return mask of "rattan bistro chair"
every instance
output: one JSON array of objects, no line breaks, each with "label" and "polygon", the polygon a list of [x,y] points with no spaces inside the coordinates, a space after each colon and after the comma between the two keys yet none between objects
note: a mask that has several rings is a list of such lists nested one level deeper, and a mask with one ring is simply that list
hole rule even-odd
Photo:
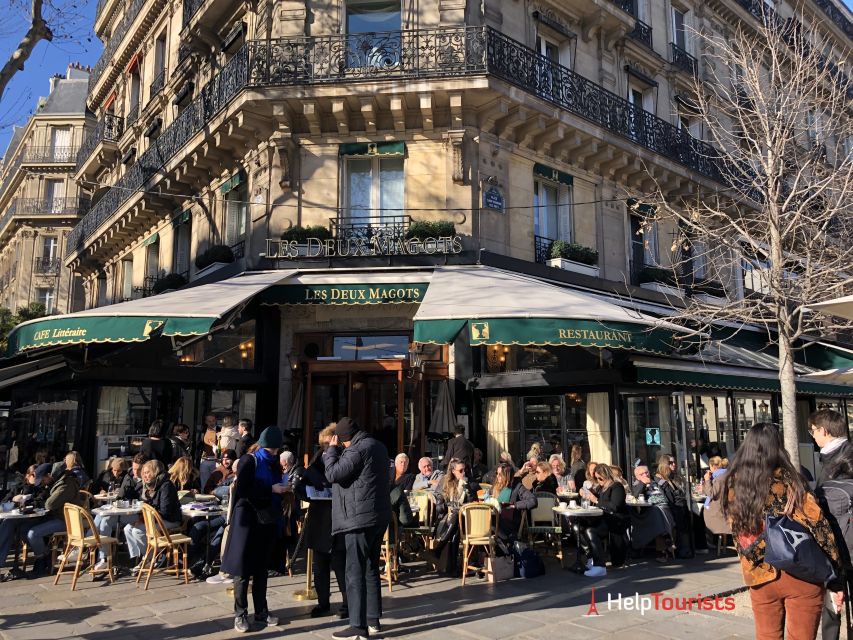
[{"label": "rattan bistro chair", "polygon": [[399,533],[397,516],[392,513],[390,522],[386,530],[381,549],[381,559],[384,563],[384,577],[388,583],[389,593],[391,593],[393,582],[398,578],[398,539]]},{"label": "rattan bistro chair", "polygon": [[76,548],[78,552],[72,576],[72,591],[76,590],[76,585],[81,573],[84,556],[88,555],[88,566],[84,571],[95,574],[94,568],[97,561],[97,551],[102,545],[107,546],[107,566],[106,573],[113,584],[113,552],[117,542],[116,538],[100,535],[89,513],[84,508],[67,502],[64,506],[64,515],[66,524],[67,540],[64,553],[53,585],[57,585],[65,569],[71,550]]},{"label": "rattan bistro chair", "polygon": [[[162,553],[166,553],[166,565],[163,570],[167,573],[172,572],[178,577],[183,573],[185,584],[189,584],[188,555],[188,546],[191,542],[190,538],[183,534],[170,533],[167,529],[163,520],[155,508],[144,502],[141,506],[147,541],[147,546],[136,581],[138,585],[143,573],[147,571],[145,583],[145,591],[147,589],[158,558]],[[179,565],[182,558],[183,568]]]},{"label": "rattan bistro chair", "polygon": [[552,508],[559,505],[559,501],[556,495],[546,492],[536,492],[537,506],[531,510],[529,517],[529,525],[527,529],[528,544],[532,547],[538,539],[543,541],[554,549],[555,557],[559,557],[563,568],[562,537],[562,528]]},{"label": "rattan bistro chair", "polygon": [[462,545],[463,564],[462,569],[462,583],[464,587],[469,567],[470,557],[476,547],[486,548],[491,558],[495,556],[496,536],[499,512],[490,505],[479,503],[470,503],[462,506],[459,512],[459,526]]},{"label": "rattan bistro chair", "polygon": [[417,513],[418,525],[411,527],[404,527],[403,533],[411,538],[419,538],[423,541],[424,548],[429,549],[432,547],[434,532],[434,525],[435,507],[436,503],[434,493],[426,491],[418,491],[411,494],[417,505],[418,509]]}]

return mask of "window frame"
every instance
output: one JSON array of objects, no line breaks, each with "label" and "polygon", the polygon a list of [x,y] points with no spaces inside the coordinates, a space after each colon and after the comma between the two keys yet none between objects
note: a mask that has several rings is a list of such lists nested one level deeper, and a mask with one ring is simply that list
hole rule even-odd
[{"label": "window frame", "polygon": [[[342,201],[341,220],[352,223],[361,220],[374,220],[381,221],[398,216],[405,215],[406,197],[406,155],[394,154],[371,154],[367,155],[342,155],[342,171],[343,175],[341,201]],[[355,216],[352,213],[349,166],[350,162],[371,160],[370,206],[369,210],[359,209],[357,210],[366,214]],[[383,213],[381,198],[382,175],[382,160],[399,160],[402,165],[401,169],[402,177],[402,189],[400,206],[392,208],[387,215]]]},{"label": "window frame", "polygon": [[[245,241],[247,238],[249,227],[248,192],[247,184],[243,182],[238,187],[231,190],[225,195],[224,202],[225,203],[223,215],[223,232],[222,236],[224,243],[230,247]],[[242,231],[234,231],[234,223],[232,221],[232,211],[236,210],[238,219],[237,226],[242,226]]]},{"label": "window frame", "polygon": [[[550,180],[540,176],[534,176],[533,195],[533,201],[532,205],[533,215],[534,235],[551,240],[561,240],[569,243],[574,242],[574,228],[573,188],[568,185]],[[538,200],[541,196],[542,190],[548,188],[555,189],[557,194],[557,225],[556,238],[547,233],[541,233],[540,215],[545,211],[545,220],[547,223],[547,210],[549,206],[547,199],[544,205],[538,204]],[[561,207],[567,207],[567,229],[562,229],[561,218]]]}]

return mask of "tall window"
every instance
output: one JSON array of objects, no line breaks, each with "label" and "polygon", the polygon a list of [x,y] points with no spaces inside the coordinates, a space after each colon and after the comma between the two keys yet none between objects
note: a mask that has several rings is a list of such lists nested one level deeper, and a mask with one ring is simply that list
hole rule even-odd
[{"label": "tall window", "polygon": [[742,260],[742,267],[743,285],[745,294],[753,293],[770,294],[769,279],[769,272],[771,265],[769,261],[758,259],[753,260]]},{"label": "tall window", "polygon": [[673,43],[681,49],[687,52],[687,40],[685,27],[686,19],[686,13],[676,7],[672,7],[671,14]]},{"label": "tall window", "polygon": [[399,156],[387,156],[385,157],[350,157],[345,159],[346,191],[345,197],[346,217],[354,221],[371,217],[383,220],[403,214],[404,200],[404,159]]},{"label": "tall window", "polygon": [[187,274],[190,268],[191,232],[191,222],[188,220],[175,228],[174,237],[174,265],[173,272],[181,274]]},{"label": "tall window", "polygon": [[651,104],[651,91],[645,91],[632,83],[629,83],[628,97],[628,101],[634,108],[630,110],[629,117],[629,124],[630,132],[633,137],[640,137],[642,131],[644,127],[644,111],[652,111]]},{"label": "tall window", "polygon": [[159,241],[154,241],[146,247],[146,270],[145,272],[146,278],[157,278],[159,274],[159,251],[160,245]]},{"label": "tall window", "polygon": [[55,292],[53,288],[37,288],[37,301],[43,305],[47,314],[52,314],[55,310]]},{"label": "tall window", "polygon": [[122,260],[121,265],[121,275],[119,296],[121,300],[130,300],[133,296],[133,258]]},{"label": "tall window", "polygon": [[46,211],[50,213],[63,213],[65,202],[65,180],[47,179],[45,185],[46,207]]},{"label": "tall window", "polygon": [[542,64],[538,65],[539,79],[539,90],[546,98],[559,98],[561,91],[561,83],[562,77],[558,65],[571,66],[570,60],[562,60],[561,51],[559,45],[545,36],[540,34],[536,39],[536,46],[537,52],[553,64]]},{"label": "tall window", "polygon": [[97,289],[96,294],[95,306],[99,307],[107,304],[108,292],[107,290],[108,286],[107,275],[103,272],[98,275],[96,282]]},{"label": "tall window", "polygon": [[630,215],[631,229],[631,259],[637,269],[645,266],[658,266],[658,261],[657,222],[643,225],[643,221],[639,216]]},{"label": "tall window", "polygon": [[572,241],[571,188],[565,185],[539,179],[534,181],[534,235],[554,240]]},{"label": "tall window", "polygon": [[225,227],[225,243],[232,247],[237,244],[244,241],[247,229],[248,215],[248,192],[245,183],[238,188],[232,189],[226,196]]},{"label": "tall window", "polygon": [[399,0],[346,0],[346,33],[351,34],[358,34],[395,31],[401,31],[401,4]]},{"label": "tall window", "polygon": [[56,162],[67,162],[71,160],[71,127],[51,127],[51,159]]},{"label": "tall window", "polygon": [[46,261],[53,260],[59,257],[58,246],[58,238],[55,236],[44,236],[42,244],[42,258]]}]

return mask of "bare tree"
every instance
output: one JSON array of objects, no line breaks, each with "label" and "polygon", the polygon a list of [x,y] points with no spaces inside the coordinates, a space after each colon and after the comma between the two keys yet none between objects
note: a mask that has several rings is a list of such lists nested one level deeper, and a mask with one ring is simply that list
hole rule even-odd
[{"label": "bare tree", "polygon": [[[652,207],[635,207],[646,225],[666,220],[677,229],[671,249],[674,276],[687,291],[686,307],[671,318],[691,322],[699,335],[725,320],[738,326],[763,325],[777,346],[785,445],[794,460],[799,460],[794,357],[798,342],[804,337],[825,335],[839,326],[835,320],[807,312],[807,305],[849,292],[853,277],[853,84],[826,54],[830,49],[818,30],[803,26],[802,20],[784,20],[768,9],[761,22],[740,25],[730,33],[696,33],[708,70],[704,83],[697,77],[694,87],[695,110],[707,137],[720,153],[715,160],[728,186],[716,192],[672,199],[658,190]],[[841,60],[850,59],[849,47],[839,51],[837,42],[834,46]],[[721,296],[711,304],[712,297],[691,295],[705,291]]]}]

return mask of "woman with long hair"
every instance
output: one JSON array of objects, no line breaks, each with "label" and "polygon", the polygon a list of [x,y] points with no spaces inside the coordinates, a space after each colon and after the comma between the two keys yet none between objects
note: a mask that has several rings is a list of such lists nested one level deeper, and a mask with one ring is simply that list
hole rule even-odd
[{"label": "woman with long hair", "polygon": [[839,556],[832,530],[813,494],[808,491],[802,477],[789,458],[780,432],[773,424],[759,422],[748,431],[725,475],[725,488],[721,497],[722,511],[730,522],[737,544],[744,581],[749,588],[758,640],[767,640],[785,637],[791,640],[813,640],[816,635],[823,606],[824,586],[806,582],[777,569],[765,562],[764,522],[767,515],[785,515],[806,527],[833,563],[837,565]]},{"label": "woman with long hair", "polygon": [[450,460],[447,471],[435,494],[436,502],[436,516],[437,520],[435,542],[432,551],[426,554],[426,559],[437,567],[441,564],[440,559],[443,549],[449,545],[448,560],[446,564],[446,572],[454,577],[458,570],[456,560],[458,544],[459,524],[458,514],[461,506],[473,500],[477,494],[478,486],[470,482],[466,474],[466,464],[460,460],[455,458]]},{"label": "woman with long hair", "polygon": [[578,490],[579,487],[582,486],[585,479],[586,469],[586,463],[583,459],[583,449],[582,445],[576,443],[571,446],[568,473],[574,485],[569,487],[573,490]]},{"label": "woman with long hair", "polygon": [[538,502],[535,496],[522,482],[519,478],[514,477],[512,467],[502,462],[495,468],[495,481],[485,500],[499,508],[501,513],[498,534],[503,540],[510,541],[516,537],[519,527],[522,513],[536,507]]},{"label": "woman with long hair", "polygon": [[667,555],[685,558],[693,555],[690,547],[689,526],[691,514],[688,507],[683,481],[678,473],[676,458],[665,453],[659,458],[656,477],[657,483],[666,499],[673,517],[675,526],[674,543],[664,550],[665,560]]},{"label": "woman with long hair", "polygon": [[618,567],[624,564],[627,548],[626,532],[629,524],[629,518],[626,507],[626,492],[624,486],[618,481],[611,467],[605,464],[600,464],[595,467],[594,478],[600,488],[597,505],[604,511],[603,517],[594,522],[590,522],[585,531],[590,544],[592,564],[584,574],[588,577],[600,577],[606,575],[604,547],[604,541],[611,540],[610,549],[612,567]]},{"label": "woman with long hair", "polygon": [[177,459],[168,470],[170,479],[175,485],[178,491],[200,491],[199,478],[199,473],[193,466],[189,457],[184,456]]}]

